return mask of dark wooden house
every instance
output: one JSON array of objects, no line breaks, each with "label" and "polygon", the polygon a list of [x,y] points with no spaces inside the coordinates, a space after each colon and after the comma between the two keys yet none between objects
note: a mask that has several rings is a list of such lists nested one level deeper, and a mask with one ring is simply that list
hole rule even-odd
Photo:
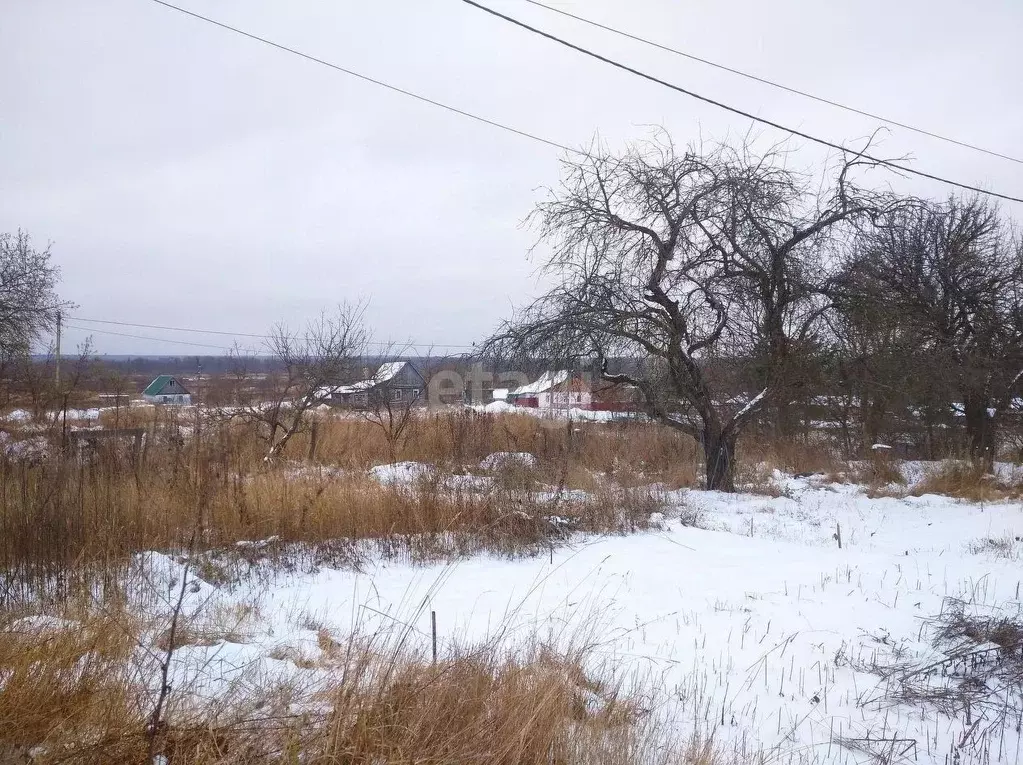
[{"label": "dark wooden house", "polygon": [[382,364],[371,377],[351,384],[330,389],[329,398],[331,405],[357,408],[375,406],[384,403],[407,405],[425,403],[426,381],[415,365],[407,361],[398,361]]}]

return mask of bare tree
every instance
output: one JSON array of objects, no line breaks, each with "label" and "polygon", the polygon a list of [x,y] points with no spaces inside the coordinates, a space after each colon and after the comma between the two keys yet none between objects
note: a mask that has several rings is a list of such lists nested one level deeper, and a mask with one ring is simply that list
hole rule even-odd
[{"label": "bare tree", "polygon": [[793,435],[792,399],[803,392],[814,375],[815,358],[826,333],[825,316],[832,306],[827,287],[841,266],[840,250],[850,233],[899,203],[896,197],[863,189],[853,183],[851,175],[878,164],[853,151],[837,158],[822,176],[794,170],[786,164],[782,146],[761,155],[755,155],[745,143],[735,147],[722,147],[715,158],[714,169],[719,189],[698,207],[694,220],[708,245],[720,257],[721,281],[731,310],[732,354],[751,360],[756,386],[771,392],[764,404],[772,409],[776,436],[785,438]]},{"label": "bare tree", "polygon": [[[351,378],[360,358],[364,355],[368,334],[364,325],[365,303],[341,304],[333,314],[323,313],[301,333],[294,333],[282,324],[273,328],[266,345],[278,369],[270,374],[268,384],[262,394],[241,393],[238,407],[221,407],[215,414],[221,417],[245,421],[256,425],[267,449],[265,460],[271,461],[281,454],[291,439],[306,426],[309,411],[329,400],[333,391]],[[243,363],[239,369],[239,379],[247,379]]]},{"label": "bare tree", "polygon": [[953,198],[942,204],[921,201],[887,216],[860,238],[848,271],[860,301],[897,317],[918,337],[920,351],[939,361],[930,368],[932,374],[945,376],[961,398],[971,457],[993,463],[999,414],[1008,407],[1012,392],[1023,378],[1023,252],[996,206],[978,198],[966,199]]},{"label": "bare tree", "polygon": [[905,408],[912,388],[921,376],[922,364],[919,354],[920,341],[916,332],[902,320],[894,307],[881,305],[863,298],[863,286],[855,273],[846,272],[831,282],[830,291],[834,309],[826,315],[833,352],[830,372],[835,388],[837,402],[827,408],[840,425],[847,458],[852,459],[854,455],[889,437],[899,424],[893,414]]},{"label": "bare tree", "polygon": [[[724,147],[680,152],[664,133],[617,156],[602,150],[564,160],[563,186],[535,209],[533,219],[550,251],[542,271],[557,285],[505,326],[485,345],[485,350],[516,350],[552,358],[593,357],[604,381],[633,384],[642,394],[647,414],[664,424],[692,435],[703,445],[708,489],[733,490],[735,439],[768,401],[774,384],[785,384],[783,361],[794,339],[805,338],[820,312],[810,260],[831,227],[867,210],[846,176],[859,162],[856,156],[843,160],[828,194],[810,195],[808,181],[785,168],[777,151],[762,157]],[[760,339],[767,339],[776,365],[756,389],[724,396],[707,361],[712,357],[747,360]],[[613,359],[644,359],[642,364],[615,370]]]},{"label": "bare tree", "polygon": [[14,356],[28,354],[33,343],[54,327],[60,307],[55,288],[59,278],[59,269],[50,262],[51,255],[49,247],[41,251],[34,248],[28,234],[20,230],[14,234],[0,232],[0,361]]}]

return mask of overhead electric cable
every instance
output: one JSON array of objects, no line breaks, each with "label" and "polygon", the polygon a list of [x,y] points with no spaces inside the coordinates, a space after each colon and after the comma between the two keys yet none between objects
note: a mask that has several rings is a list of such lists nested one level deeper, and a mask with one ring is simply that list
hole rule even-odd
[{"label": "overhead electric cable", "polygon": [[142,340],[200,347],[214,349],[222,351],[227,350],[224,346],[220,346],[189,341],[138,335],[108,330],[84,327],[70,324],[66,324],[65,328],[74,329],[88,333],[98,333]]},{"label": "overhead electric cable", "polygon": [[804,97],[827,105],[892,125],[961,147],[973,150],[1023,165],[1023,160],[1009,155],[884,116],[799,89],[662,44],[655,41],[572,13],[535,0],[522,0],[529,4],[611,33],[697,62],[786,92]]},{"label": "overhead electric cable", "polygon": [[150,0],[155,3],[226,30],[337,71],[400,94],[465,117],[565,151],[574,151],[565,145],[517,128],[487,118],[430,98],[366,75],[257,35],[162,0]]},{"label": "overhead electric cable", "polygon": [[1023,198],[986,190],[980,187],[956,181],[854,150],[842,145],[758,116],[682,87],[612,59],[495,10],[472,0],[459,0],[463,3],[516,26],[611,66],[672,90],[751,120],[790,134],[842,152],[851,152],[878,165],[885,166],[902,173],[914,175],[977,193],[1010,201],[1023,203]]},{"label": "overhead electric cable", "polygon": [[[78,316],[71,316],[67,318],[80,322],[179,332],[259,339],[263,340],[272,339],[272,335],[193,328],[178,327],[162,325],[156,325],[104,319],[95,319]],[[417,343],[371,341],[366,344],[377,347],[394,348],[446,349],[473,349],[473,345]],[[111,334],[118,334],[106,330],[77,327],[74,328]],[[158,340],[161,338],[148,338],[137,336],[141,339],[151,339]],[[169,339],[168,342],[178,342]]]},{"label": "overhead electric cable", "polygon": [[[500,19],[621,70],[756,122],[842,152],[854,152],[850,148],[758,116],[666,81],[609,58],[471,0],[460,1]],[[401,94],[491,126],[576,154],[584,153],[565,145],[434,100],[329,62],[319,58],[162,0],[150,1],[226,30]],[[977,193],[1009,201],[1023,203],[1023,198],[987,190],[977,186],[960,182],[883,159],[861,152],[855,152],[858,156],[890,169]]]}]

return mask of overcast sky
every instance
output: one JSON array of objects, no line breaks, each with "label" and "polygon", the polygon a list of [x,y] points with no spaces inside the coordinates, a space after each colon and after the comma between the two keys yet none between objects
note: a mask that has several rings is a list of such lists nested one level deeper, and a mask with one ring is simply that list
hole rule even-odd
[{"label": "overcast sky", "polygon": [[[78,304],[77,317],[257,333],[282,320],[296,326],[338,301],[366,298],[376,337],[436,344],[469,344],[536,292],[535,263],[526,257],[534,236],[519,223],[559,173],[557,150],[398,95],[142,0],[0,0],[0,232],[24,228],[41,247],[50,241],[63,274],[60,295]],[[1023,155],[1023,4],[1018,0],[862,0],[842,3],[807,0],[550,0],[558,7],[730,66],[1016,156]],[[359,72],[570,146],[586,145],[596,132],[616,147],[663,124],[679,142],[746,133],[749,122],[588,59],[452,0],[180,0],[180,5]],[[578,24],[518,0],[486,0],[491,6],[672,81],[763,116],[838,141],[863,138],[877,123]],[[889,157],[912,153],[917,168],[1023,197],[1023,166],[894,128],[880,150]],[[217,350],[95,333],[96,349],[106,353],[216,354]],[[93,324],[96,329],[229,346],[232,339]],[[948,190],[931,182],[890,179],[899,190],[943,196]],[[796,160],[809,165],[824,158],[818,149],[801,143]],[[68,329],[72,346],[87,333]]]}]

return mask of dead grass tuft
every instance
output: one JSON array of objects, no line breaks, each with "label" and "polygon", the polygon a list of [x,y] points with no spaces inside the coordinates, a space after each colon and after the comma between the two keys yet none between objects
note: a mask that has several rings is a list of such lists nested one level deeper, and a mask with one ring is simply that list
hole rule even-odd
[{"label": "dead grass tuft", "polygon": [[[952,717],[964,715],[970,734],[979,727],[983,730],[994,730],[1005,724],[1016,725],[1023,710],[1023,620],[1020,613],[998,613],[980,616],[971,605],[958,599],[949,599],[940,614],[928,620],[933,644],[940,653],[939,659],[922,662],[898,662],[869,668],[885,679],[884,700],[890,702],[933,707]],[[983,734],[969,743],[983,746]],[[963,749],[970,736],[964,735],[959,747]]]},{"label": "dead grass tuft", "polygon": [[1023,487],[1001,481],[994,475],[987,473],[983,465],[966,461],[946,460],[941,463],[937,470],[928,471],[920,482],[913,487],[912,493],[915,497],[924,494],[939,494],[975,502],[986,502],[1018,498]]},{"label": "dead grass tuft", "polygon": [[781,440],[770,438],[762,433],[752,431],[743,435],[739,443],[741,463],[764,464],[769,471],[777,470],[794,475],[806,475],[835,473],[842,469],[842,462],[839,458],[835,449],[822,434],[815,433],[805,439],[789,439]]},{"label": "dead grass tuft", "polygon": [[350,757],[354,761],[374,761],[375,757],[390,763],[449,762],[509,765],[603,761],[580,759],[580,745],[595,739],[629,739],[639,713],[634,703],[616,687],[592,678],[583,670],[579,656],[566,656],[541,648],[523,657],[504,656],[489,647],[462,651],[436,664],[413,660],[393,667],[370,689],[361,693],[347,686],[335,691],[334,709],[324,753],[325,757]]},{"label": "dead grass tuft", "polygon": [[[6,617],[0,625],[0,752],[5,748],[15,758],[27,755],[30,750],[41,749],[75,761],[73,753],[83,748],[94,754],[118,750],[126,728],[141,730],[142,720],[139,698],[131,683],[128,660],[133,646],[129,620],[102,614],[74,619],[46,616]],[[94,762],[103,761],[97,754]]]},{"label": "dead grass tuft", "polygon": [[737,489],[744,492],[772,497],[778,497],[786,495],[784,489],[775,478],[775,469],[769,462],[742,462],[737,466],[735,481]]}]

